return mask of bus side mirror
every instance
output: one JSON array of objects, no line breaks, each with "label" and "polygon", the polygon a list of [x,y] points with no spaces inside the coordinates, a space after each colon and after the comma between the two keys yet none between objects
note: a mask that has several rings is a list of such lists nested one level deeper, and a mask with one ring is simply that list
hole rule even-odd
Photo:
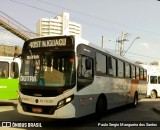
[{"label": "bus side mirror", "polygon": [[91,59],[86,59],[85,62],[85,66],[86,70],[90,70],[92,65],[91,64]]},{"label": "bus side mirror", "polygon": [[19,55],[14,54],[14,56],[13,60],[16,58],[21,58],[22,56],[22,54],[17,54]]}]

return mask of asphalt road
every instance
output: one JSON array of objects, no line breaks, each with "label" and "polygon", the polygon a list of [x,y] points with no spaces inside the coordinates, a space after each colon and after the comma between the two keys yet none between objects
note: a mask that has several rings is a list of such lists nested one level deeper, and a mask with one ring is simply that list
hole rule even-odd
[{"label": "asphalt road", "polygon": [[[145,99],[140,100],[138,106],[135,108],[131,108],[130,106],[126,106],[118,108],[111,110],[108,111],[100,121],[95,121],[97,120],[93,119],[92,115],[84,117],[77,119],[57,120],[54,119],[44,118],[35,117],[23,115],[18,113],[16,109],[16,103],[5,102],[1,102],[0,105],[0,121],[10,122],[11,121],[17,123],[21,122],[24,126],[28,124],[24,124],[28,122],[34,123],[38,123],[36,124],[30,124],[31,125],[42,125],[42,128],[37,128],[39,129],[46,129],[43,125],[47,126],[47,129],[58,129],[58,130],[62,129],[75,130],[81,130],[98,129],[96,130],[105,129],[109,130],[120,129],[124,130],[133,129],[140,130],[144,129],[145,130],[149,130],[160,129],[160,127],[152,126],[145,126],[148,125],[156,125],[157,122],[160,122],[160,114],[153,111],[153,107],[157,104],[160,103],[160,98],[156,99],[145,98]],[[0,127],[0,129],[7,130],[28,130],[32,129],[33,130],[33,128],[5,128]],[[140,125],[137,127],[129,126],[128,124],[133,125]],[[120,125],[127,125],[124,127],[120,127]],[[51,125],[53,127],[48,127]],[[154,122],[157,121],[156,123]]]}]

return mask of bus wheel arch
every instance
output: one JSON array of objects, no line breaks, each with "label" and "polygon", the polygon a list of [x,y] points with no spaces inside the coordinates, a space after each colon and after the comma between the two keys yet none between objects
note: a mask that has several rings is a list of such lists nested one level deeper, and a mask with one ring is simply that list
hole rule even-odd
[{"label": "bus wheel arch", "polygon": [[157,92],[154,88],[150,93],[150,98],[154,99],[157,98]]},{"label": "bus wheel arch", "polygon": [[105,114],[107,110],[107,99],[105,95],[103,94],[101,94],[98,98],[96,103],[95,114],[95,118],[99,120],[104,114],[105,116]]}]

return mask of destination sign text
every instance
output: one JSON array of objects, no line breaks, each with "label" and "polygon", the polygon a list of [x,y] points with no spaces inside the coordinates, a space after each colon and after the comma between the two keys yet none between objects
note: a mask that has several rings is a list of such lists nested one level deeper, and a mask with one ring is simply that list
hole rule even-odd
[{"label": "destination sign text", "polygon": [[62,38],[60,39],[46,40],[38,41],[30,42],[29,44],[30,48],[43,48],[48,47],[61,46],[66,46],[66,38]]}]

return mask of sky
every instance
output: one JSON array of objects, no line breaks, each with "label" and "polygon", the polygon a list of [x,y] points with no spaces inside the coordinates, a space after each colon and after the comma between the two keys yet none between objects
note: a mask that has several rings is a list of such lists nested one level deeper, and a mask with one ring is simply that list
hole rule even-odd
[{"label": "sky", "polygon": [[[124,44],[124,50],[127,51],[125,55],[128,59],[135,61],[147,62],[156,61],[160,61],[160,14],[159,16],[160,8],[160,1],[154,0],[26,0],[0,0],[0,10],[34,32],[36,32],[36,24],[40,18],[53,18],[58,15],[60,15],[63,11],[70,13],[70,21],[75,22],[81,24],[82,28],[82,38],[83,38],[98,46],[101,46],[102,36],[104,37],[104,48],[110,51],[115,52],[118,48],[116,40],[121,37],[122,31],[126,36],[127,41]],[[12,34],[0,27],[0,45],[7,41],[10,44],[16,44],[23,45],[23,40],[16,37]],[[141,37],[138,40],[137,37]]]}]

